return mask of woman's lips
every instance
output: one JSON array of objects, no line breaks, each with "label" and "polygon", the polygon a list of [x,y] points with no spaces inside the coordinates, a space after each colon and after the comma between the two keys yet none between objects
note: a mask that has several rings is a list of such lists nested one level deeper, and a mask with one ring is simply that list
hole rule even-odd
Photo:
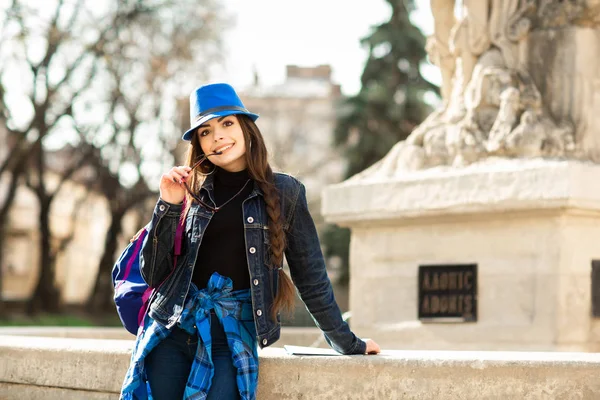
[{"label": "woman's lips", "polygon": [[230,149],[236,144],[232,143],[224,146],[222,146],[214,150],[214,153],[218,153],[218,155],[220,155],[224,153]]}]

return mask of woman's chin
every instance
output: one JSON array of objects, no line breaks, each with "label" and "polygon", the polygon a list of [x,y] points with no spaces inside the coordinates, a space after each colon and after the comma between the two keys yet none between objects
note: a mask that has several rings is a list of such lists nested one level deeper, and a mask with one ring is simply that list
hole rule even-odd
[{"label": "woman's chin", "polygon": [[245,162],[244,155],[239,156],[235,156],[231,157],[229,154],[221,156],[219,160],[213,160],[213,163],[217,166],[221,168],[231,172],[235,172],[240,171],[246,168],[246,164]]}]

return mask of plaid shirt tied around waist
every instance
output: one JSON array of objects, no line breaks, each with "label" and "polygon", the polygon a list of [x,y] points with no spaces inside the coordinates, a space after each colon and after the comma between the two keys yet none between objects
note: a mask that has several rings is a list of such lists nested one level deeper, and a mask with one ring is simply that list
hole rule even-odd
[{"label": "plaid shirt tied around waist", "polygon": [[[189,400],[205,399],[209,391],[214,373],[214,366],[212,360],[212,345],[210,323],[210,313],[213,309],[223,327],[232,356],[232,362],[237,370],[237,385],[242,400],[255,400],[258,377],[258,359],[255,327],[253,317],[250,289],[234,291],[231,279],[215,273],[210,278],[206,289],[199,290],[192,282],[189,296],[179,322],[179,327],[190,334],[196,333],[199,337],[198,346],[184,393],[184,399]],[[144,400],[152,398],[148,388],[144,364],[144,360],[154,347],[155,347],[172,332],[146,315],[143,330],[138,334],[132,354],[131,361],[121,391],[121,400]]]}]

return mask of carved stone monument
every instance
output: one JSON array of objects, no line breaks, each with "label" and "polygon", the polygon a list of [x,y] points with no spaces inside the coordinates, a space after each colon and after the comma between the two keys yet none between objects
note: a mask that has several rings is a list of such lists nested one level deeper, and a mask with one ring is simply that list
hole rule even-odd
[{"label": "carved stone monument", "polygon": [[377,338],[385,346],[399,348],[564,350],[600,350],[600,324],[592,314],[592,262],[600,259],[600,62],[600,0],[462,0],[460,18],[454,17],[455,0],[431,0],[436,30],[426,45],[431,59],[442,71],[444,106],[433,113],[403,141],[396,144],[384,158],[366,170],[324,192],[323,212],[328,221],[352,228],[350,305],[354,329]]}]

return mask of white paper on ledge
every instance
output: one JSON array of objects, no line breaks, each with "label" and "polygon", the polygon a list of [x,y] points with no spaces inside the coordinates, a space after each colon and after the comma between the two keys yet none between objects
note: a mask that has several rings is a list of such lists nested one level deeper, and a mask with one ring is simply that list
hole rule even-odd
[{"label": "white paper on ledge", "polygon": [[311,347],[284,345],[284,348],[288,354],[293,355],[304,355],[325,356],[341,356],[341,354],[332,349],[326,349]]}]

